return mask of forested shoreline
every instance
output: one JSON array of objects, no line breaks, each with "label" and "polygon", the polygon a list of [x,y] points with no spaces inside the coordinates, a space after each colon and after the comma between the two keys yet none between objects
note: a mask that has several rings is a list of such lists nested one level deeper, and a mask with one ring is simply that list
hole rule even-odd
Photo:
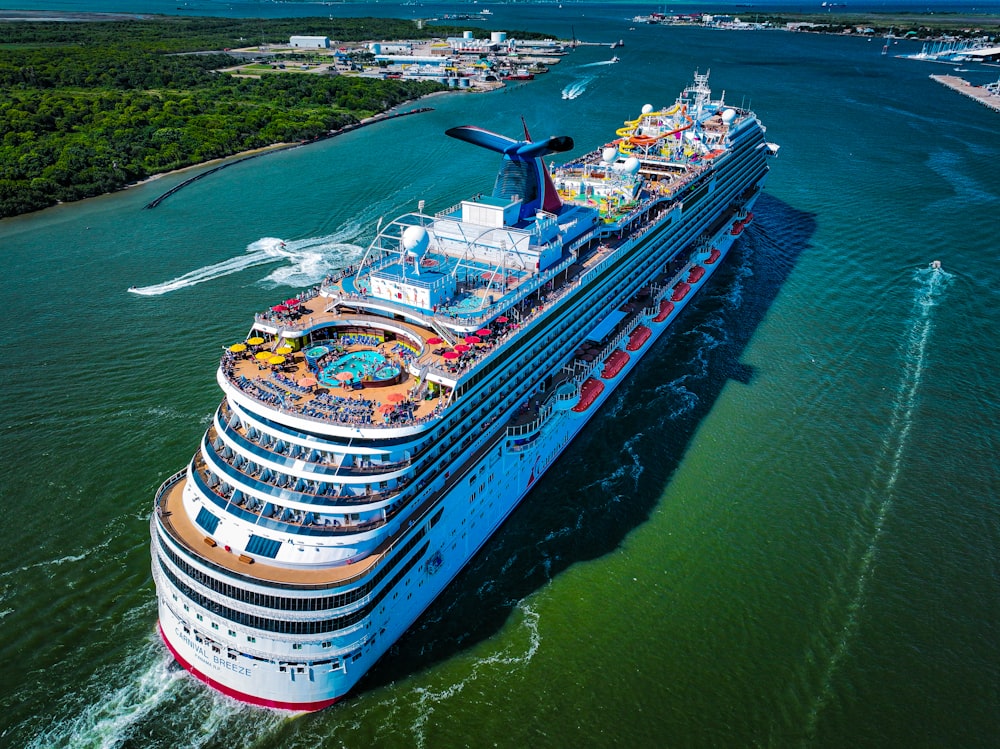
[{"label": "forested shoreline", "polygon": [[315,34],[346,42],[370,39],[417,38],[457,34],[460,30],[438,27],[420,29],[411,21],[371,18],[335,19],[233,19],[162,17],[151,19],[74,23],[21,21],[0,23],[0,218],[113,191],[157,174],[281,142],[305,141],[445,87],[437,83],[319,75],[270,75],[259,78],[236,77],[214,72],[235,62],[224,50],[254,44],[286,44],[290,34]]}]

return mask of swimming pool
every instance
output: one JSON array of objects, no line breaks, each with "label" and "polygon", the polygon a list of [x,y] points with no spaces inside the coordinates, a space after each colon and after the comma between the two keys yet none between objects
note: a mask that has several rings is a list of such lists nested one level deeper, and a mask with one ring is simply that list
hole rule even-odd
[{"label": "swimming pool", "polygon": [[[354,352],[341,356],[324,368],[320,375],[319,379],[328,385],[339,386],[346,383],[358,382],[367,376],[376,381],[387,381],[398,377],[400,373],[399,367],[388,362],[385,356],[381,352],[368,350]],[[352,375],[351,379],[337,377],[346,372]]]},{"label": "swimming pool", "polygon": [[323,345],[319,345],[311,348],[305,351],[305,356],[311,359],[318,359],[331,350],[330,347]]}]

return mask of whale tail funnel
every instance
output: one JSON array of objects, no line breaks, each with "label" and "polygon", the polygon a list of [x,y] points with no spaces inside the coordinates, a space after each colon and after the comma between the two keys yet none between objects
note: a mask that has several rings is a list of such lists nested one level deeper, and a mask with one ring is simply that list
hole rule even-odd
[{"label": "whale tail funnel", "polygon": [[523,219],[533,216],[538,209],[558,214],[562,204],[543,160],[549,154],[567,152],[575,146],[570,136],[553,136],[543,141],[535,142],[531,140],[525,127],[525,140],[520,141],[473,126],[458,126],[445,131],[448,136],[503,154],[503,161],[494,186],[493,197],[507,199],[517,196],[522,200],[519,218]]}]

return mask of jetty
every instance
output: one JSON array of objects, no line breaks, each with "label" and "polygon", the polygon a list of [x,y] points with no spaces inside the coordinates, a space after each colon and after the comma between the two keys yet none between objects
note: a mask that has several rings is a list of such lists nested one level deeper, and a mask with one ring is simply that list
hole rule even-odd
[{"label": "jetty", "polygon": [[1000,111],[1000,81],[982,86],[975,86],[960,77],[947,75],[932,75],[928,76],[933,80],[996,111]]}]

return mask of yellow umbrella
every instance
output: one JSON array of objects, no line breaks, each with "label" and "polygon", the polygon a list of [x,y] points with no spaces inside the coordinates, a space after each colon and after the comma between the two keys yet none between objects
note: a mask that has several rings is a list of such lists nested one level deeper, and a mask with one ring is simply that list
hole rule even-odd
[{"label": "yellow umbrella", "polygon": [[255,353],[255,358],[262,361],[270,358],[273,355],[269,352],[265,351]]},{"label": "yellow umbrella", "polygon": [[273,355],[267,360],[269,364],[274,365],[279,365],[285,363],[285,357],[278,355]]},{"label": "yellow umbrella", "polygon": [[247,343],[251,345],[259,345],[264,343],[264,339],[261,337],[255,337],[248,338]]},{"label": "yellow umbrella", "polygon": [[245,343],[237,343],[229,346],[229,351],[235,353],[239,353],[245,351],[247,347]]},{"label": "yellow umbrella", "polygon": [[292,348],[289,346],[282,346],[275,349],[275,353],[279,355],[286,355],[292,353]]}]

